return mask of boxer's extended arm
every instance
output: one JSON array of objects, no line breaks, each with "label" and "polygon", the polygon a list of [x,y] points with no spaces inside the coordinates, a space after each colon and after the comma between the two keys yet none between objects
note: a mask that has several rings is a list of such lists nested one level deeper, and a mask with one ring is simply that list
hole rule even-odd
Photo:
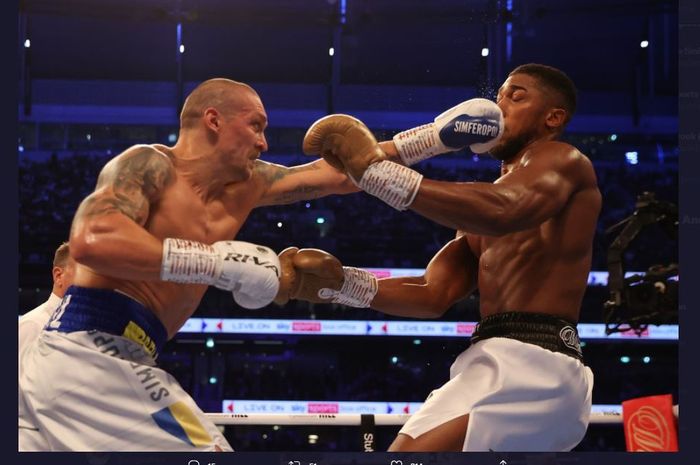
[{"label": "boxer's extended arm", "polygon": [[158,200],[163,189],[172,182],[174,173],[172,163],[165,154],[147,145],[136,145],[106,164],[99,176],[95,191],[82,201],[74,218],[70,234],[71,254],[77,262],[92,269],[98,273],[129,280],[155,280],[160,278],[162,251],[162,241],[151,234],[144,228],[152,204]]},{"label": "boxer's extended arm", "polygon": [[503,176],[495,183],[464,183],[444,182],[424,179],[410,208],[416,212],[444,226],[477,234],[497,236],[534,227],[555,215],[564,207],[574,192],[589,185],[595,187],[595,175],[590,161],[571,146],[558,142],[545,142],[533,149],[523,166]]},{"label": "boxer's extended arm", "polygon": [[333,168],[323,160],[319,160],[298,166],[288,167],[258,160],[255,167],[255,178],[261,192],[257,206],[290,204],[298,201],[314,199],[333,194],[344,194],[360,191],[352,183],[345,174]]},{"label": "boxer's extended arm", "polygon": [[[339,114],[329,115],[318,120],[308,129],[301,146],[306,155],[320,155],[333,167],[348,174],[353,183],[366,192],[379,198],[398,210],[406,210],[414,200],[423,176],[404,165],[410,165],[444,152],[461,148],[469,145],[473,151],[483,152],[498,141],[503,132],[503,119],[501,111],[495,103],[484,99],[471,99],[438,116],[434,122],[399,133],[393,139],[393,144],[379,145],[370,130],[359,120],[349,115]],[[400,156],[402,164],[393,162],[395,152]],[[385,148],[391,149],[392,155],[386,155]]]},{"label": "boxer's extended arm", "polygon": [[337,303],[362,308],[370,307],[391,315],[416,318],[437,318],[456,302],[470,294],[476,288],[478,272],[478,261],[469,246],[466,236],[462,236],[445,245],[431,261],[422,277],[377,279],[367,271],[351,267],[343,267],[338,259],[325,251],[314,249],[288,249],[280,255],[283,281],[288,284],[282,286],[278,303],[283,304],[290,298],[319,303]]},{"label": "boxer's extended arm", "polygon": [[446,244],[433,258],[427,266],[424,276],[407,278],[388,278],[378,280],[378,291],[371,303],[371,308],[390,315],[415,318],[439,318],[453,305],[470,294],[477,288],[478,260],[470,248],[465,235]]}]

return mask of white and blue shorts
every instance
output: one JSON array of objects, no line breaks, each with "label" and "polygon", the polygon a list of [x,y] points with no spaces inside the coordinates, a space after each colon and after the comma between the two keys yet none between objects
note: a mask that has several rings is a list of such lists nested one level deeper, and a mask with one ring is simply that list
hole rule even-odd
[{"label": "white and blue shorts", "polygon": [[112,291],[70,287],[60,306],[38,339],[21,354],[19,388],[19,450],[25,451],[232,451],[231,447],[221,433],[171,375],[155,366],[155,358],[166,339],[165,329],[151,312],[129,297]]}]

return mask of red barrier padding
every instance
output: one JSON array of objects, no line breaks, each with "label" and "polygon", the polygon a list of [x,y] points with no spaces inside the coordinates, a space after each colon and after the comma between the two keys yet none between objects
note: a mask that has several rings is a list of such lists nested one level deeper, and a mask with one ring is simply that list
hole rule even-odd
[{"label": "red barrier padding", "polygon": [[673,452],[678,451],[678,444],[677,421],[673,411],[673,402],[671,394],[666,394],[632,399],[622,402],[623,420],[627,452]]}]

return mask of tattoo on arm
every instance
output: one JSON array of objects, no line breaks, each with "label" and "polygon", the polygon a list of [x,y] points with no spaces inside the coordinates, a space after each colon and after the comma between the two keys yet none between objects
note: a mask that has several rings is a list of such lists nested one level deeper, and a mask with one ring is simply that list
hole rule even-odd
[{"label": "tattoo on arm", "polygon": [[277,204],[287,204],[296,202],[302,200],[307,200],[319,198],[323,195],[323,189],[317,186],[313,186],[301,185],[295,189],[284,192],[271,198],[271,201]]},{"label": "tattoo on arm", "polygon": [[297,176],[297,180],[292,181],[290,185],[285,187],[280,192],[268,197],[268,201],[276,205],[292,203],[297,201],[317,198],[323,196],[324,188],[317,185],[310,185],[305,182],[305,176],[311,172],[320,170],[321,168],[318,163],[314,163],[292,167],[286,167],[279,165],[262,162],[258,162],[256,166],[257,172],[263,180],[265,185],[265,191],[269,192],[274,189],[279,182],[293,176]]},{"label": "tattoo on arm", "polygon": [[98,179],[96,190],[82,202],[75,217],[92,217],[115,213],[120,213],[143,225],[147,220],[151,203],[158,199],[162,189],[172,181],[173,171],[171,162],[160,152],[148,146],[140,146],[110,162],[105,166]]},{"label": "tattoo on arm", "polygon": [[315,163],[292,167],[288,167],[259,161],[256,164],[255,168],[257,172],[265,182],[268,188],[272,186],[275,183],[289,176],[305,172],[318,170],[321,168]]}]

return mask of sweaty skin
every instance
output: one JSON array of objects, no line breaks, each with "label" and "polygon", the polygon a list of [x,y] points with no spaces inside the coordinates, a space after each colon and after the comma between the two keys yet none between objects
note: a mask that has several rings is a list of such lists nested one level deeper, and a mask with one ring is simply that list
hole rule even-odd
[{"label": "sweaty skin", "polygon": [[73,221],[70,238],[71,253],[78,263],[74,284],[78,286],[119,290],[136,299],[155,313],[172,337],[196,309],[207,288],[203,285],[173,283],[160,281],[163,240],[168,237],[188,239],[210,244],[216,241],[234,239],[252,209],[259,206],[285,204],[335,193],[344,193],[357,191],[346,177],[322,161],[289,168],[257,159],[268,147],[263,133],[268,120],[258,94],[242,90],[236,101],[238,108],[233,116],[207,110],[203,118],[207,132],[188,137],[182,136],[175,146],[139,145],[130,148],[106,164],[100,174],[95,191],[81,203]]}]

